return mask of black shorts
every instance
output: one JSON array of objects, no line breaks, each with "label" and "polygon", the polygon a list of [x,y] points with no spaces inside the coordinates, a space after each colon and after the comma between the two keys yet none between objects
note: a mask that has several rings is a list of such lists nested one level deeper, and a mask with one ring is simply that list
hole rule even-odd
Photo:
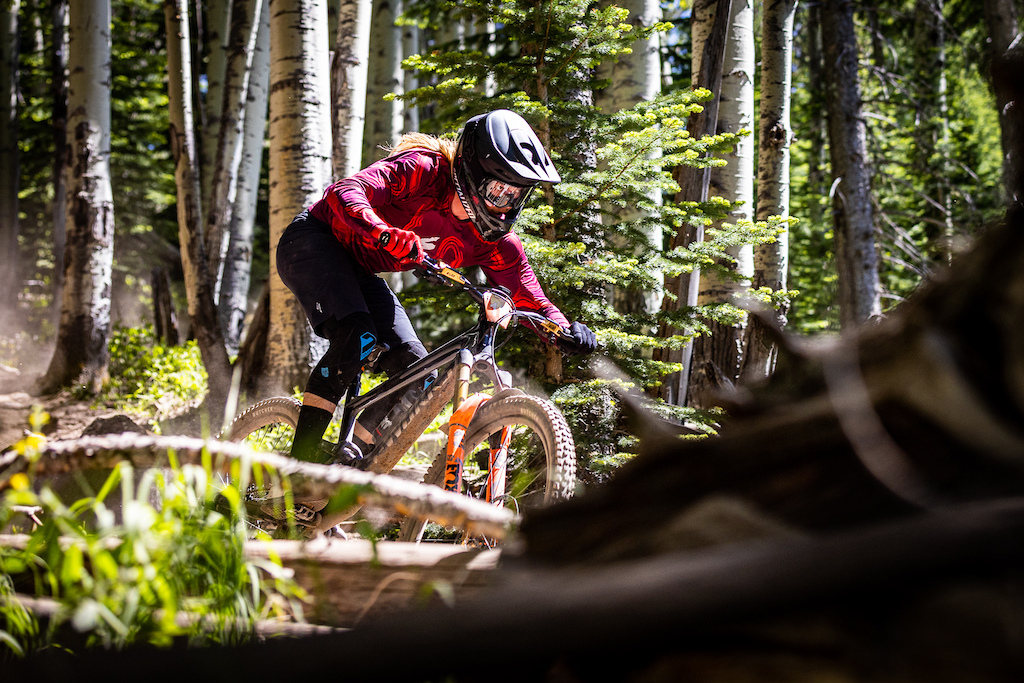
[{"label": "black shorts", "polygon": [[394,351],[401,349],[410,351],[418,358],[427,353],[418,338],[405,310],[385,281],[356,263],[344,246],[335,238],[329,226],[302,211],[286,229],[277,246],[277,271],[282,280],[301,304],[313,329],[319,336],[323,336],[322,324],[332,317],[340,321],[354,313],[368,313],[376,326],[378,340],[384,342]]}]

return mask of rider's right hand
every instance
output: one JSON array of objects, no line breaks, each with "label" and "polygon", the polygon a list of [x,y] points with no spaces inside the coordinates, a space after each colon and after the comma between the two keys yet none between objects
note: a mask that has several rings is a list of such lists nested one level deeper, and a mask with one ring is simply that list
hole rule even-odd
[{"label": "rider's right hand", "polygon": [[420,262],[425,254],[419,236],[413,232],[393,227],[381,228],[377,236],[377,243],[380,248],[397,260],[402,261]]}]

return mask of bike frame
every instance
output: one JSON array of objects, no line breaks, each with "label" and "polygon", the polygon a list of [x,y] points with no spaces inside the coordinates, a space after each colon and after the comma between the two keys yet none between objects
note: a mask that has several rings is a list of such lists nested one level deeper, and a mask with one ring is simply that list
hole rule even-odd
[{"label": "bike frame", "polygon": [[[433,372],[453,363],[456,376],[453,399],[453,415],[450,421],[445,480],[445,489],[461,492],[464,457],[462,439],[477,409],[492,397],[488,393],[468,394],[474,372],[484,372],[498,391],[511,388],[511,374],[498,368],[494,357],[497,332],[515,318],[523,318],[531,321],[554,338],[564,338],[568,336],[557,323],[538,313],[516,309],[509,296],[497,289],[479,287],[445,264],[427,257],[420,264],[431,279],[466,291],[481,308],[477,325],[451,339],[404,370],[364,394],[360,394],[362,371],[347,388],[341,422],[342,443],[350,442],[357,415],[367,407],[421,382]],[[491,443],[486,499],[500,506],[504,497],[508,447],[512,429],[505,427],[498,443]],[[507,320],[487,320],[487,293],[501,296],[512,307]]]}]

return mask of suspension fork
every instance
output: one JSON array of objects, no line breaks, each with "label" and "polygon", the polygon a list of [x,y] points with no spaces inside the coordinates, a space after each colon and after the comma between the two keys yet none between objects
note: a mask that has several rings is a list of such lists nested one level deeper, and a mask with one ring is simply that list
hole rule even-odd
[{"label": "suspension fork", "polygon": [[[449,425],[449,437],[447,445],[444,489],[461,494],[465,458],[464,439],[468,427],[477,411],[491,396],[484,393],[468,394],[472,371],[476,363],[490,361],[489,369],[493,371],[495,382],[501,387],[508,384],[493,363],[493,356],[485,352],[475,357],[464,348],[458,355],[456,382],[453,413]],[[505,474],[507,467],[507,455],[512,429],[505,427],[496,443],[492,439],[489,457],[489,466],[485,497],[487,501],[500,505],[505,493]]]}]

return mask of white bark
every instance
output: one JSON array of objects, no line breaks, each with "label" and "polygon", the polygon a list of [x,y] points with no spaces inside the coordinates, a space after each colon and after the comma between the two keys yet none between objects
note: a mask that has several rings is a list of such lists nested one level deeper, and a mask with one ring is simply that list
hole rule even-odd
[{"label": "white bark", "polygon": [[[753,91],[754,57],[753,8],[751,0],[733,0],[725,51],[717,129],[718,133],[738,133],[743,130],[753,131]],[[691,382],[691,405],[706,407],[698,395],[707,390],[712,378],[708,373],[708,362],[712,363],[726,380],[734,383],[738,377],[743,350],[744,323],[733,326],[710,322],[711,334],[695,340]],[[727,166],[712,169],[709,194],[723,197],[735,205],[726,220],[733,224],[753,219],[754,144],[752,134],[738,140],[733,150],[725,155]],[[697,303],[701,305],[738,302],[746,291],[753,273],[753,245],[739,245],[726,251],[737,262],[729,269],[743,279],[735,280],[725,277],[712,268],[701,271]]]},{"label": "white bark", "polygon": [[371,0],[340,0],[338,15],[338,26],[332,68],[332,94],[334,127],[332,163],[334,180],[340,179],[356,173],[361,167],[369,71],[370,27],[373,9]]},{"label": "white bark", "polygon": [[[742,130],[752,131],[754,122],[753,83],[754,59],[753,8],[751,0],[733,0],[729,31],[723,68],[722,88],[717,129],[718,133],[738,133]],[[733,150],[725,155],[727,166],[712,169],[710,194],[720,196],[736,204],[727,219],[731,222],[750,221],[753,217],[754,144],[752,134],[739,139]],[[729,301],[745,289],[746,284],[723,280],[710,271],[702,285],[699,301],[703,303]],[[729,249],[730,255],[737,259],[736,271],[748,279],[752,274],[752,246],[744,245]]]},{"label": "white bark", "polygon": [[167,51],[170,134],[175,170],[179,240],[192,333],[196,338],[209,378],[210,395],[208,405],[216,411],[221,409],[230,383],[230,365],[216,313],[212,282],[205,253],[202,225],[197,153],[193,122],[192,75],[189,26],[186,0],[165,0],[164,5],[168,39]]},{"label": "white bark", "polygon": [[[787,217],[789,213],[789,173],[792,132],[790,120],[792,69],[793,25],[797,0],[766,0],[763,9],[762,27],[760,117],[759,123],[757,221],[764,221],[773,216]],[[773,290],[784,290],[787,285],[789,234],[784,231],[773,243],[756,245],[754,249],[754,278],[752,284],[755,288],[767,287]],[[752,380],[768,376],[774,369],[776,349],[765,336],[763,328],[755,324],[749,330],[744,360],[744,375]],[[776,311],[777,322],[781,327],[786,322],[786,310]]]},{"label": "white bark", "polygon": [[214,279],[215,299],[218,294],[223,259],[230,239],[231,210],[235,197],[238,173],[242,150],[242,141],[248,85],[263,0],[234,0],[231,12],[231,20],[216,157],[209,204],[204,204],[206,215],[205,230],[206,246],[210,272]]},{"label": "white bark", "polygon": [[216,161],[221,115],[223,104],[223,88],[226,69],[227,51],[230,29],[231,0],[208,0],[203,38],[207,61],[206,81],[207,86],[201,134],[201,175],[200,179],[202,191],[200,203],[204,206],[209,206],[212,189],[212,181]]},{"label": "white bark", "polygon": [[76,65],[69,76],[67,138],[69,149],[67,196],[67,249],[60,321],[54,355],[40,388],[45,391],[79,382],[96,391],[105,378],[108,357],[107,342],[110,326],[110,298],[112,270],[114,218],[109,164],[110,149],[111,21],[110,0],[74,0],[69,7],[69,63]]},{"label": "white bark", "polygon": [[229,245],[224,261],[218,311],[225,334],[225,342],[230,353],[237,352],[247,311],[253,248],[252,244],[267,120],[270,56],[269,29],[269,12],[264,2],[259,21],[259,27],[252,60],[242,138],[242,146],[237,175],[237,185],[231,213]]},{"label": "white bark", "polygon": [[271,73],[270,78],[270,252],[271,258],[270,307],[271,313],[268,337],[269,381],[272,388],[285,392],[304,385],[310,364],[310,355],[304,313],[276,273],[276,248],[282,234],[295,215],[321,197],[331,178],[331,131],[326,0],[270,0]]}]

